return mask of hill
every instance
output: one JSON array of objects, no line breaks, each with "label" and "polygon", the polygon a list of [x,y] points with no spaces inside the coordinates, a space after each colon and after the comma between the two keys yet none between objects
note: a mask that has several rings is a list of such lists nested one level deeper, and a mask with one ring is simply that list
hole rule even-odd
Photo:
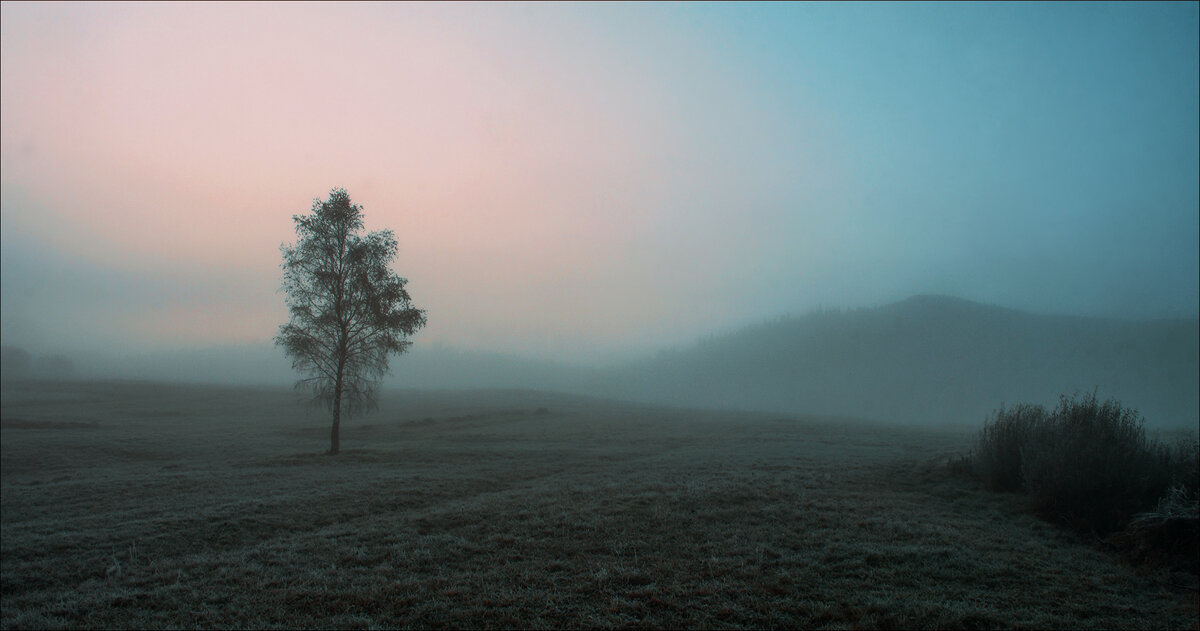
[{"label": "hill", "polygon": [[665,352],[606,376],[603,393],[646,401],[697,406],[846,415],[911,422],[979,422],[1003,403],[1036,402],[1052,405],[1060,394],[1095,389],[1101,398],[1115,397],[1146,415],[1148,424],[1159,426],[1194,426],[1198,417],[1199,344],[1197,320],[1129,321],[1082,317],[1037,315],[943,296],[918,296],[880,308],[817,312],[778,320],[706,340],[683,350]]}]

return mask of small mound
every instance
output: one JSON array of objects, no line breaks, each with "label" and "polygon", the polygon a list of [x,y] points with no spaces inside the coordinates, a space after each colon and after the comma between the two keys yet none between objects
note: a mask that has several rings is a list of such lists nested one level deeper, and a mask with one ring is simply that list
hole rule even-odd
[{"label": "small mound", "polygon": [[1182,487],[1173,488],[1159,503],[1157,510],[1139,515],[1124,530],[1109,537],[1106,542],[1134,562],[1168,568],[1174,571],[1200,575],[1200,519],[1195,498],[1189,498]]}]

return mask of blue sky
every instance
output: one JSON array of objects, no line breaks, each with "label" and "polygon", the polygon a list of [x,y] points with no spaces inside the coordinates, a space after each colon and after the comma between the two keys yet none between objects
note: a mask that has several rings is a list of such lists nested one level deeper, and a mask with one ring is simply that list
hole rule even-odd
[{"label": "blue sky", "polygon": [[840,216],[842,241],[869,246],[853,259],[901,268],[900,293],[915,290],[945,292],[1039,310],[1133,316],[1195,313],[1197,296],[1197,171],[1197,4],[1119,5],[1064,4],[806,5],[717,6],[707,18],[745,68],[752,68],[764,92],[788,107],[821,111],[839,164],[850,173],[840,204],[829,203],[829,211]]}]

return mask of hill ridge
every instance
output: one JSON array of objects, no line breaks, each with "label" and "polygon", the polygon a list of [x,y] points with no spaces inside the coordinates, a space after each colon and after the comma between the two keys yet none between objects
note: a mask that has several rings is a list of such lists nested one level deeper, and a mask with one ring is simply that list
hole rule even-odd
[{"label": "hill ridge", "polygon": [[1167,425],[1195,424],[1197,418],[1200,344],[1196,319],[1138,321],[1082,316],[1041,315],[952,297],[926,294],[878,307],[840,311],[822,310],[753,325],[627,366],[625,375],[615,375],[607,390],[652,402],[823,414],[838,414],[907,421],[957,421],[977,423],[1002,404],[1028,401],[1052,405],[1059,395],[1096,389],[1100,397],[1114,397]]}]

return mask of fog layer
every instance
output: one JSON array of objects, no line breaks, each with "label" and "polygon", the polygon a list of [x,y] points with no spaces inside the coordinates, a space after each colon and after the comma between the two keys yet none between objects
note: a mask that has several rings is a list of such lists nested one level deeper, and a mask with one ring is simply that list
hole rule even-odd
[{"label": "fog layer", "polygon": [[[1093,392],[1139,410],[1152,427],[1193,427],[1200,416],[1200,321],[1193,319],[1141,321],[1038,315],[941,296],[920,296],[874,309],[815,311],[709,337],[688,345],[602,366],[586,366],[444,347],[421,348],[392,360],[392,370],[383,383],[390,388],[459,389],[493,388],[547,390],[682,406],[848,416],[913,423],[979,423],[1003,404],[1034,403],[1053,405],[1060,395]],[[263,344],[86,360],[71,373],[45,372],[54,362],[26,363],[27,375],[38,377],[93,377],[216,383],[289,384],[295,379],[280,351]],[[6,377],[21,374],[12,368],[12,348],[6,349]]]}]

